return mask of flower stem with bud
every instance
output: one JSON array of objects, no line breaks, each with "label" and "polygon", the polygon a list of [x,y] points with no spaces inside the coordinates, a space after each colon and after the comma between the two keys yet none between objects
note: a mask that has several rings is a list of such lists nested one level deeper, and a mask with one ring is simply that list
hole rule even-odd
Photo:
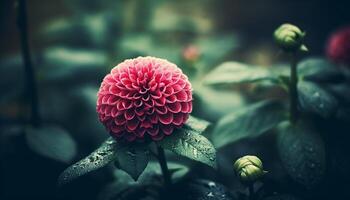
[{"label": "flower stem with bud", "polygon": [[263,165],[261,160],[258,157],[250,155],[248,155],[240,158],[236,160],[233,167],[235,172],[241,183],[247,187],[248,189],[248,196],[249,200],[253,200],[255,199],[254,188],[254,183],[262,178],[262,177],[268,172],[263,169]]},{"label": "flower stem with bud", "polygon": [[162,171],[164,182],[166,188],[169,188],[172,184],[171,176],[167,165],[164,149],[162,147],[158,146],[157,145],[158,156],[159,157],[157,157]]},{"label": "flower stem with bud", "polygon": [[307,47],[303,44],[304,38],[306,34],[302,31],[296,26],[291,24],[283,24],[277,28],[274,33],[274,38],[276,42],[283,51],[291,55],[291,59],[290,80],[289,84],[290,100],[290,119],[291,123],[296,123],[298,116],[298,95],[297,86],[298,82],[297,67],[297,52],[306,52],[308,51]]}]

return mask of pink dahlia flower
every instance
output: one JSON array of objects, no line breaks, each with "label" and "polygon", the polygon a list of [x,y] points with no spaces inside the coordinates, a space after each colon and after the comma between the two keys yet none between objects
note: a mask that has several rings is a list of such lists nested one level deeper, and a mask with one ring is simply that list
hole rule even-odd
[{"label": "pink dahlia flower", "polygon": [[329,39],[326,51],[328,57],[332,60],[338,63],[350,65],[350,27],[347,27],[335,32]]},{"label": "pink dahlia flower", "polygon": [[98,92],[97,107],[97,112],[100,120],[114,138],[127,141],[144,140],[148,138],[156,141],[161,139],[165,136],[172,134],[174,128],[181,127],[187,120],[192,109],[192,92],[191,85],[186,75],[174,64],[166,60],[152,57],[137,57],[139,58],[125,60],[112,69],[110,73],[105,76]]}]

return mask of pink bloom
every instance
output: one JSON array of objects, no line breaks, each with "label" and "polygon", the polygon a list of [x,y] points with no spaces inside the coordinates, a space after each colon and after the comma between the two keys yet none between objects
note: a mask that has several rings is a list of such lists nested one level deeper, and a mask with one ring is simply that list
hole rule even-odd
[{"label": "pink bloom", "polygon": [[197,60],[198,59],[200,55],[200,51],[199,50],[196,46],[192,45],[190,45],[185,48],[184,48],[183,52],[183,56],[185,60],[192,62]]},{"label": "pink bloom", "polygon": [[112,69],[110,73],[105,76],[98,92],[97,108],[96,109],[100,120],[114,138],[128,141],[143,140],[149,138],[156,141],[161,139],[165,136],[172,134],[174,128],[181,127],[187,120],[192,110],[192,92],[191,85],[186,75],[174,64],[166,60],[153,57],[137,57],[139,58],[125,60]]},{"label": "pink bloom", "polygon": [[327,56],[332,60],[338,63],[350,65],[350,27],[347,27],[335,32],[330,38],[328,42],[327,49]]}]

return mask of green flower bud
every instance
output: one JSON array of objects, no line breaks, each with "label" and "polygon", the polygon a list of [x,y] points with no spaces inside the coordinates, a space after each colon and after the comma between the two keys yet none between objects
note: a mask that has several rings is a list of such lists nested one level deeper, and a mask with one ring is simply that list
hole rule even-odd
[{"label": "green flower bud", "polygon": [[274,38],[277,44],[284,50],[288,52],[291,52],[299,50],[302,51],[308,51],[307,46],[303,45],[303,41],[305,36],[305,32],[301,31],[298,27],[291,24],[282,24],[274,33]]},{"label": "green flower bud", "polygon": [[234,169],[236,174],[242,183],[247,184],[251,184],[255,182],[259,179],[265,174],[268,172],[264,171],[263,168],[262,162],[259,158],[255,156],[248,155],[238,159],[234,164]]}]

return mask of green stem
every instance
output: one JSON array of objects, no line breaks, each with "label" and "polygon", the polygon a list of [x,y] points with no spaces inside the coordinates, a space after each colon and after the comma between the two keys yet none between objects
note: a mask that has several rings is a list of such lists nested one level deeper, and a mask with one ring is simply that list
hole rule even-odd
[{"label": "green stem", "polygon": [[16,4],[17,10],[17,25],[19,30],[20,36],[21,49],[21,53],[24,65],[25,73],[25,83],[26,93],[28,97],[30,104],[31,112],[30,121],[33,126],[39,126],[41,121],[39,113],[37,87],[35,79],[35,72],[33,68],[32,63],[28,39],[28,35],[27,14],[27,9],[26,0],[17,0]]},{"label": "green stem", "polygon": [[248,188],[249,194],[248,192],[249,200],[254,200],[254,184],[250,184],[249,186],[248,184]]},{"label": "green stem", "polygon": [[291,123],[296,123],[296,122],[298,118],[298,95],[297,86],[298,82],[297,69],[297,57],[296,53],[293,53],[291,56],[291,61],[290,80],[289,88],[290,94],[289,93],[290,101],[290,119]]},{"label": "green stem", "polygon": [[169,188],[172,184],[170,173],[167,165],[166,160],[165,153],[163,148],[159,146],[157,146],[158,156],[158,158],[157,156],[161,168],[164,180],[164,183],[167,188]]}]

